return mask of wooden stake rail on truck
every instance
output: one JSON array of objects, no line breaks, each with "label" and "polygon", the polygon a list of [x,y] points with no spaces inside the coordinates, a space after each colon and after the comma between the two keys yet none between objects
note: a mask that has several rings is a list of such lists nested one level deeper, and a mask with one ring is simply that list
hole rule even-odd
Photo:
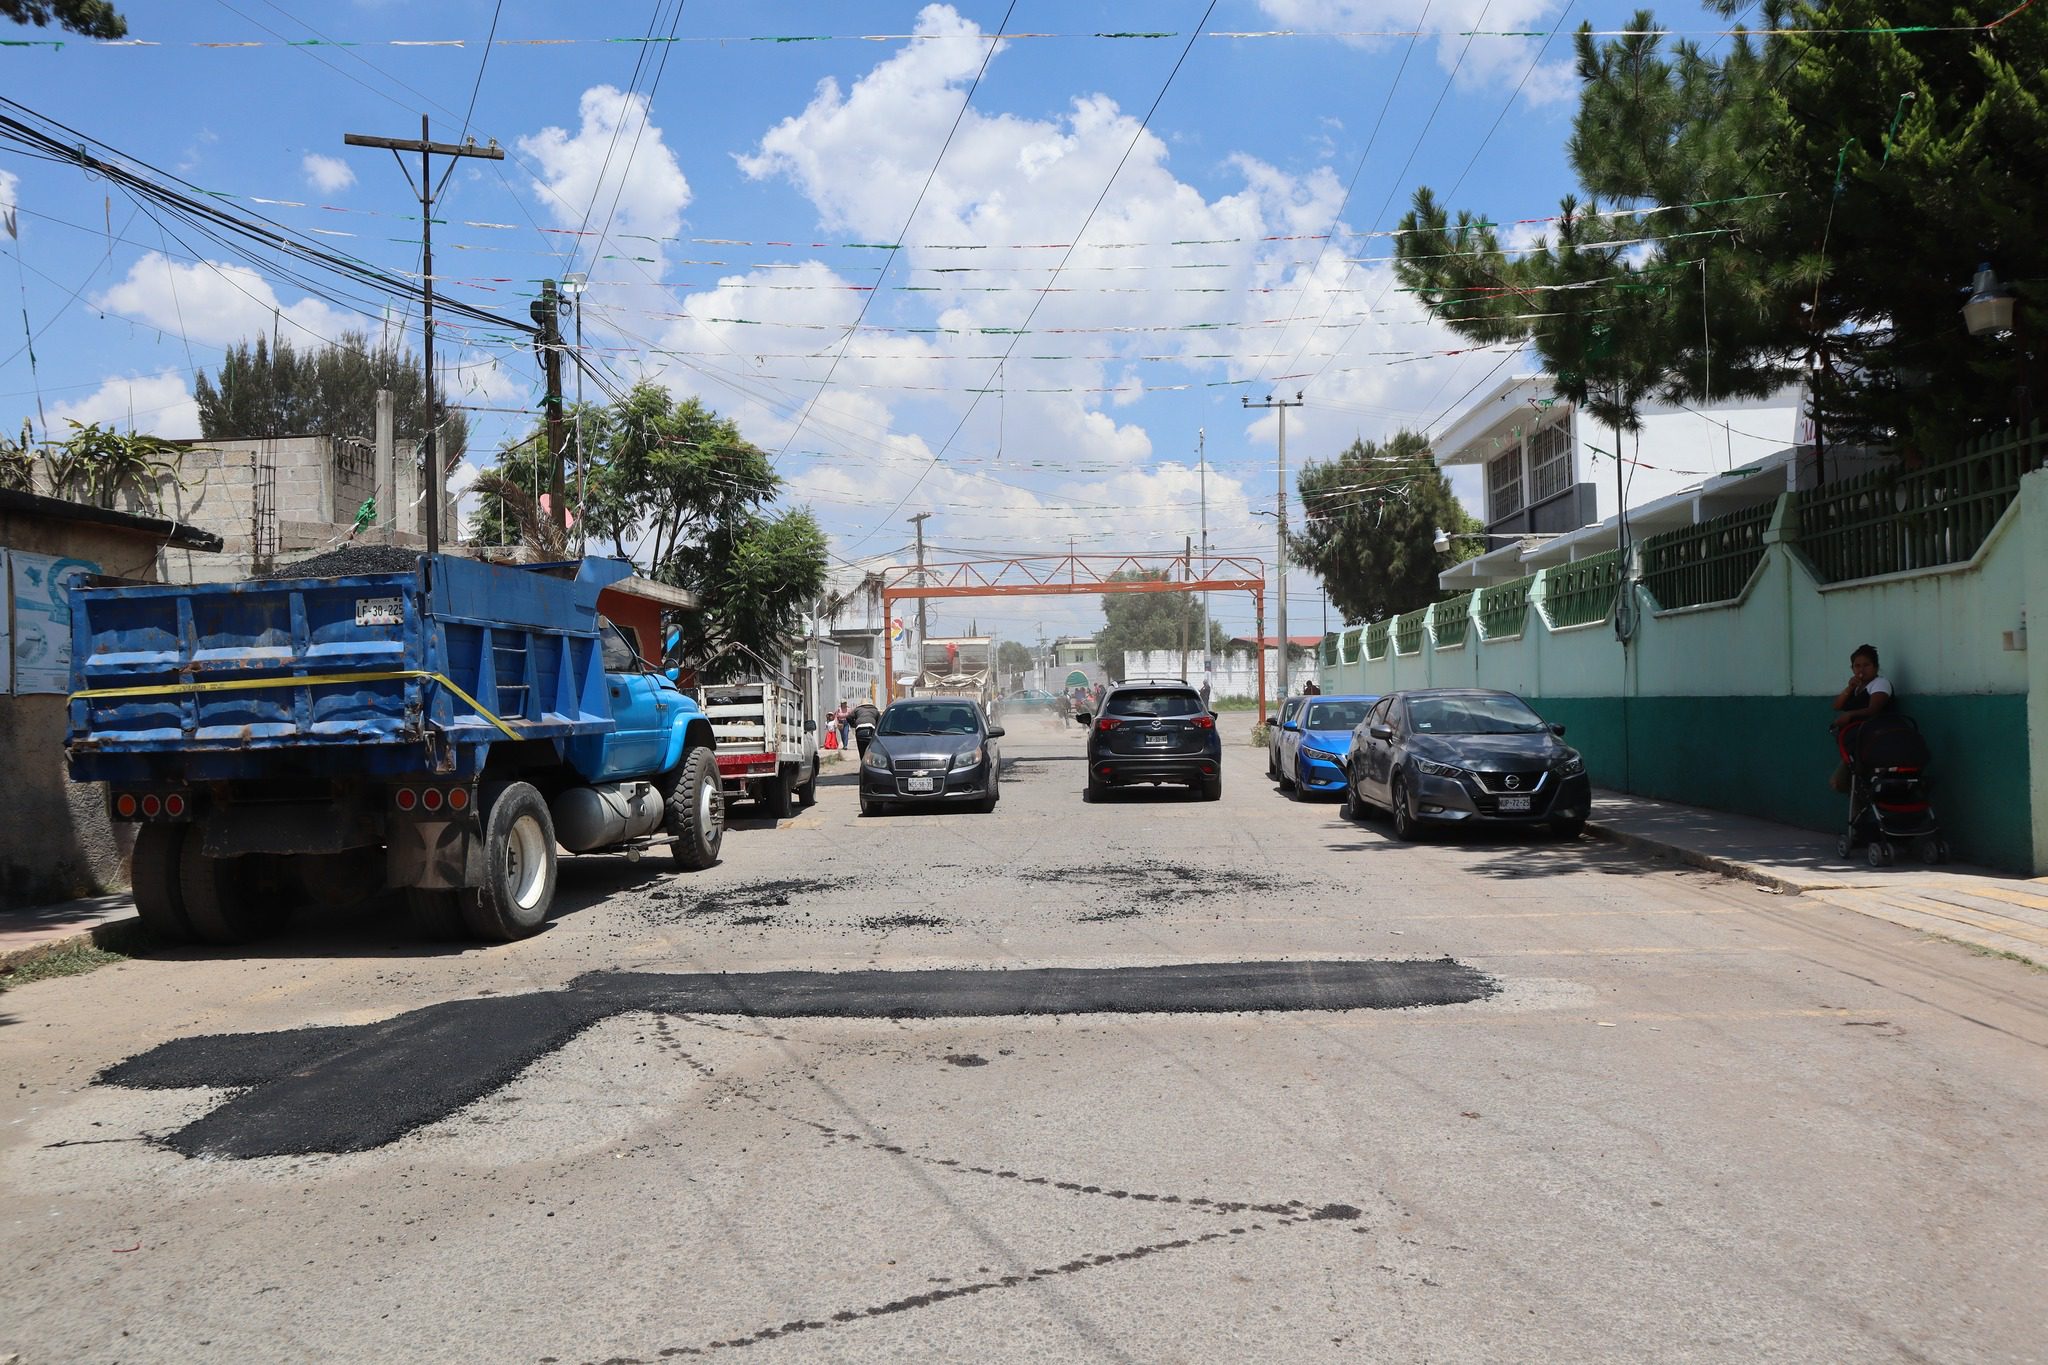
[{"label": "wooden stake rail on truck", "polygon": [[[403,888],[415,927],[433,938],[520,939],[542,927],[554,896],[558,851],[641,853],[665,845],[684,869],[715,863],[726,823],[710,725],[695,702],[644,658],[658,639],[659,609],[680,596],[613,559],[508,568],[440,554],[416,558],[409,572],[181,586],[96,586],[72,593],[74,660],[66,746],[73,780],[105,782],[113,818],[138,825],[132,879],[140,918],[160,939],[239,943],[272,931],[296,901],[348,902],[386,887]],[[655,624],[628,633],[607,616]]]},{"label": "wooden stake rail on truck", "polygon": [[716,736],[718,769],[727,797],[749,799],[763,806],[771,818],[787,819],[798,805],[808,806],[815,801],[819,764],[817,724],[806,715],[806,689],[781,683],[753,681],[703,687],[703,707]]}]

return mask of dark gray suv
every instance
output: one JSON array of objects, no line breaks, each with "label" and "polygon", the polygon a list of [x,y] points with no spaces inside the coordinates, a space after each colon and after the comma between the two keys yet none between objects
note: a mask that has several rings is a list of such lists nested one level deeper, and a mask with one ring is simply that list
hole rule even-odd
[{"label": "dark gray suv", "polygon": [[1214,714],[1206,708],[1196,688],[1182,681],[1126,681],[1105,694],[1100,713],[1089,717],[1086,800],[1097,800],[1108,788],[1121,785],[1175,783],[1196,788],[1204,800],[1219,800],[1221,793],[1221,747]]}]

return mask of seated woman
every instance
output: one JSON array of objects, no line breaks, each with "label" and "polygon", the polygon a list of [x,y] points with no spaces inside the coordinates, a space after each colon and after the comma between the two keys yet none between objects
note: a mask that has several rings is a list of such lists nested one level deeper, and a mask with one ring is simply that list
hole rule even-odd
[{"label": "seated woman", "polygon": [[1862,724],[1884,711],[1894,700],[1892,684],[1881,673],[1878,651],[1871,644],[1859,645],[1851,655],[1852,677],[1832,703],[1837,714],[1833,721],[1840,760],[1830,783],[1834,791],[1845,793],[1850,790],[1851,757],[1856,731]]}]

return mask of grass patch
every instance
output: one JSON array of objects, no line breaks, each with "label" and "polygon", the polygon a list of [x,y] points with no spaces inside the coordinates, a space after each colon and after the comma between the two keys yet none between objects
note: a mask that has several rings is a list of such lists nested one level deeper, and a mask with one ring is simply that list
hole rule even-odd
[{"label": "grass patch", "polygon": [[1934,938],[1960,946],[1979,956],[2008,960],[2020,964],[2037,972],[2048,972],[2048,966],[2032,958],[2016,952],[1999,949],[1939,934],[1929,934]]},{"label": "grass patch", "polygon": [[47,979],[85,974],[103,966],[127,960],[129,954],[104,948],[88,940],[52,949],[0,970],[0,994],[15,987]]}]

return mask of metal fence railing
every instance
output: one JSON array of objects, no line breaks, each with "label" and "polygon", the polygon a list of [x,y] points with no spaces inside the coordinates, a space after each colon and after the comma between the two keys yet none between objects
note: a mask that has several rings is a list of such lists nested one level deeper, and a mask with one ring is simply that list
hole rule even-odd
[{"label": "metal fence railing", "polygon": [[1619,549],[1549,569],[1545,575],[1544,611],[1552,628],[1590,624],[1604,621],[1613,609],[1623,579],[1624,559]]},{"label": "metal fence railing", "polygon": [[1371,660],[1377,660],[1385,657],[1388,644],[1390,622],[1385,619],[1371,623],[1364,628],[1364,640],[1366,657]]},{"label": "metal fence railing", "polygon": [[1321,641],[1319,649],[1320,663],[1324,666],[1334,666],[1338,661],[1338,636],[1334,633],[1326,633]]},{"label": "metal fence railing", "polygon": [[1436,603],[1432,609],[1431,630],[1436,647],[1445,649],[1465,644],[1470,624],[1473,593],[1469,591]]},{"label": "metal fence railing", "polygon": [[2021,476],[2040,465],[2048,447],[2038,420],[2023,432],[2016,430],[1974,440],[1952,459],[1914,469],[1892,467],[1796,494],[1798,547],[1825,583],[1964,562],[1973,556],[2017,495]]},{"label": "metal fence railing", "polygon": [[1352,627],[1340,633],[1340,662],[1344,664],[1352,664],[1358,661],[1362,627]]},{"label": "metal fence railing", "polygon": [[1777,503],[1773,501],[1722,515],[1691,526],[1653,536],[1642,542],[1643,582],[1658,606],[1665,610],[1731,600],[1738,597],[1764,558],[1764,532],[1769,528]]},{"label": "metal fence railing", "polygon": [[1424,639],[1425,621],[1429,610],[1425,607],[1401,615],[1394,620],[1393,631],[1395,649],[1398,654],[1414,654],[1420,652]]},{"label": "metal fence railing", "polygon": [[1505,638],[1521,635],[1525,625],[1534,577],[1530,576],[1478,590],[1478,615],[1483,639]]}]

